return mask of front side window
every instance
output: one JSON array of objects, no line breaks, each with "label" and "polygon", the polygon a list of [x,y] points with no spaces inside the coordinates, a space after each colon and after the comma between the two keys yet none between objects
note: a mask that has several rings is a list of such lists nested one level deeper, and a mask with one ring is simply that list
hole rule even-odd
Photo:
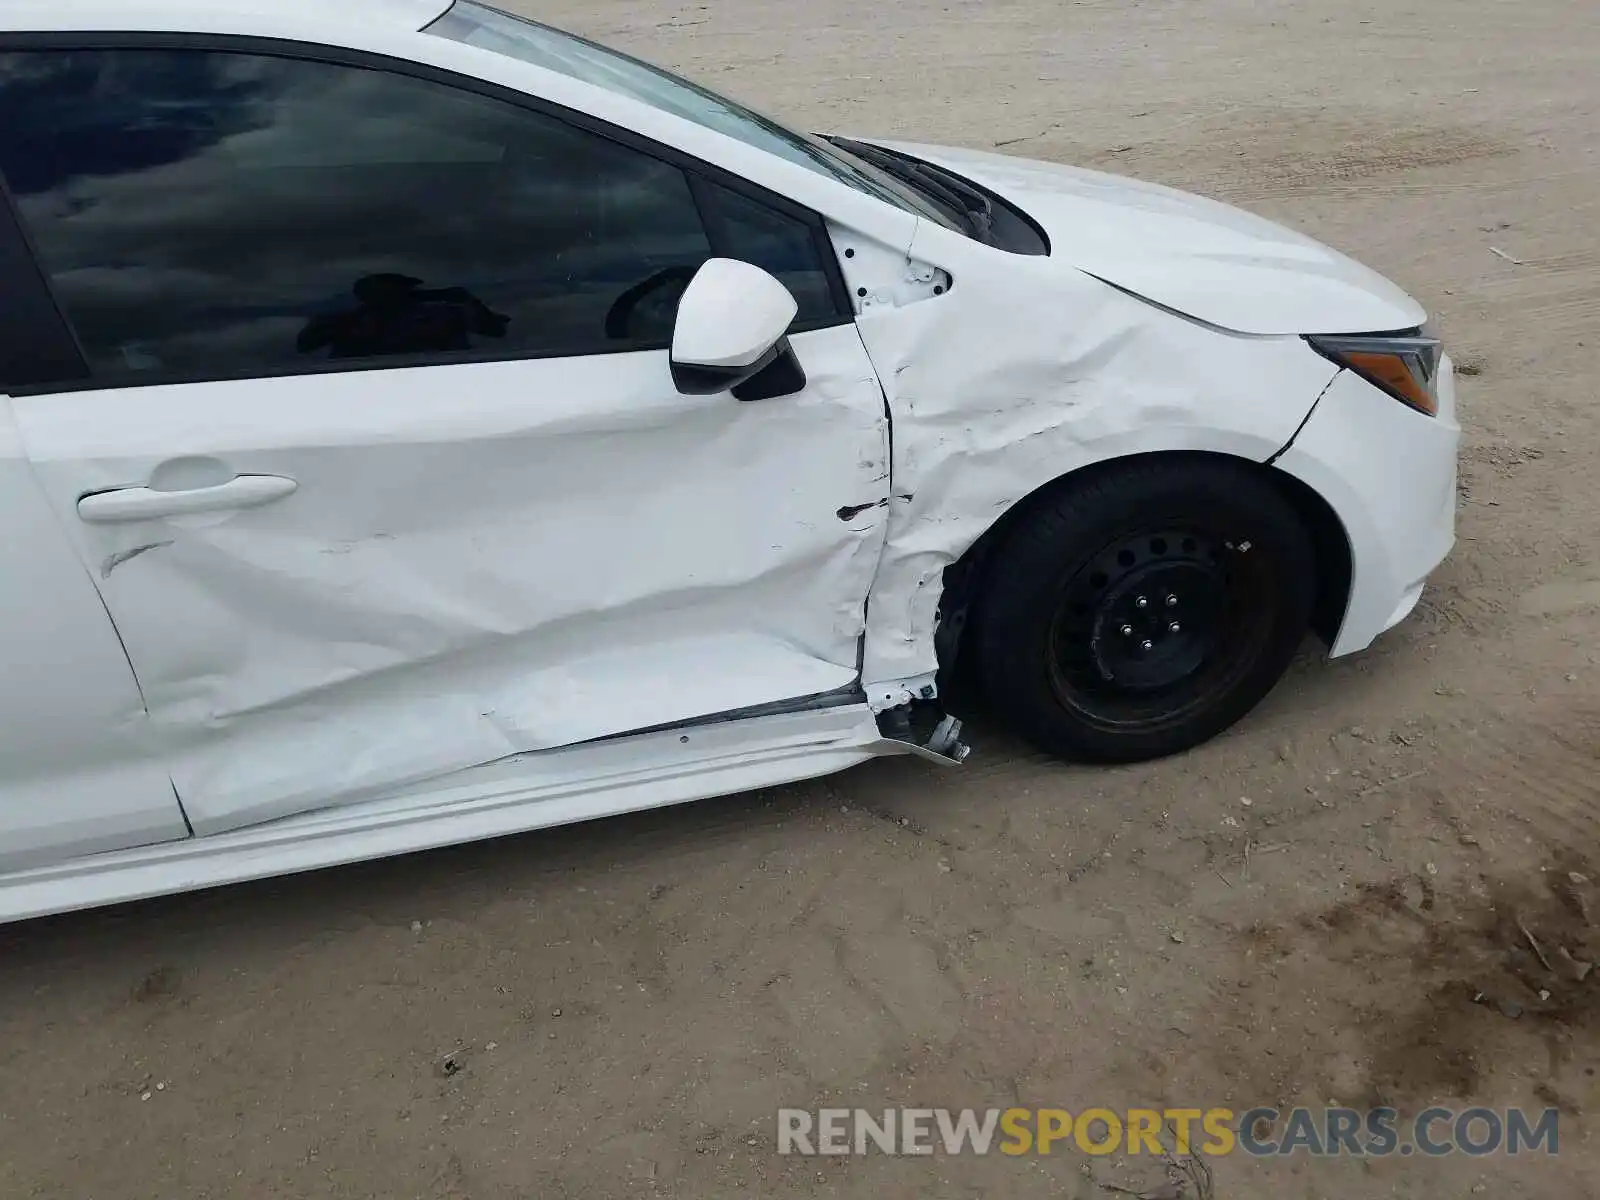
[{"label": "front side window", "polygon": [[[431,81],[351,66],[226,51],[124,50],[0,52],[0,172],[95,376],[223,377],[292,371],[330,360],[577,354],[667,346],[681,286],[716,249],[688,174],[672,164],[539,112]],[[799,264],[759,231],[742,236],[759,266],[788,268],[799,286],[820,278],[822,289],[801,319],[831,313],[832,303],[817,258]]]}]

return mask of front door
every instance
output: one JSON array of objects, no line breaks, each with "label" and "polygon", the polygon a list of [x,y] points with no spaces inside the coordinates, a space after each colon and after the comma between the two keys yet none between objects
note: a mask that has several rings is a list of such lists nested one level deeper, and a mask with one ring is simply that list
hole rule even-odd
[{"label": "front door", "polygon": [[[189,834],[163,762],[150,753],[147,719],[134,675],[90,578],[70,548],[59,523],[36,486],[20,445],[7,397],[0,398],[0,644],[0,873],[57,863],[78,856],[184,838]],[[0,278],[0,292],[12,295],[10,279]],[[0,345],[0,375],[6,358]]]},{"label": "front door", "polygon": [[[888,435],[880,392],[815,217],[631,141],[507,99],[401,73],[239,50],[130,47],[0,53],[0,165],[83,356],[82,370],[13,402],[31,463],[122,635],[190,822],[202,834],[359,799],[513,754],[848,689],[857,683],[864,603],[882,542]],[[801,302],[792,343],[809,379],[803,392],[758,402],[677,394],[666,361],[676,296],[696,266],[714,253],[770,268]]]}]

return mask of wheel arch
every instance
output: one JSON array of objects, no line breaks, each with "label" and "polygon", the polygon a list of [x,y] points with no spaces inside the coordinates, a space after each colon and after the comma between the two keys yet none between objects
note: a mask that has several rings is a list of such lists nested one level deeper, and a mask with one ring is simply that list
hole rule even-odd
[{"label": "wheel arch", "polygon": [[1351,590],[1353,566],[1352,548],[1345,527],[1328,501],[1309,485],[1286,472],[1238,455],[1206,450],[1148,451],[1111,457],[1079,467],[1047,481],[1006,509],[943,574],[935,643],[941,696],[959,698],[967,692],[971,674],[963,652],[969,641],[963,636],[978,601],[985,570],[995,548],[1023,521],[1068,488],[1131,465],[1160,461],[1214,462],[1247,469],[1274,488],[1290,506],[1306,528],[1317,567],[1317,589],[1311,628],[1326,645],[1332,646],[1345,614]]}]

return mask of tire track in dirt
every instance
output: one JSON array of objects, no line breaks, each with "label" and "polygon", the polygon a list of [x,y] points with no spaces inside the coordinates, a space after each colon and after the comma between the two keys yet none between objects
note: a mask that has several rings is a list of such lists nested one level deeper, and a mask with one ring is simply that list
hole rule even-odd
[{"label": "tire track in dirt", "polygon": [[1586,282],[1563,276],[1551,279],[1531,273],[1527,276],[1505,281],[1502,285],[1488,285],[1481,290],[1485,298],[1493,298],[1499,305],[1516,308],[1522,320],[1535,320],[1555,336],[1594,334],[1600,327],[1600,277],[1592,277]]},{"label": "tire track in dirt", "polygon": [[1585,250],[1524,258],[1522,265],[1537,273],[1539,279],[1546,281],[1574,276],[1591,283],[1600,277],[1600,250]]},{"label": "tire track in dirt", "polygon": [[1251,159],[1249,169],[1240,177],[1250,185],[1264,185],[1273,191],[1291,194],[1313,186],[1361,181],[1376,175],[1453,165],[1485,158],[1508,156],[1517,152],[1516,147],[1463,130],[1380,131],[1321,153],[1273,155]]},{"label": "tire track in dirt", "polygon": [[1364,184],[1375,177],[1456,165],[1492,158],[1508,158],[1521,153],[1519,146],[1473,130],[1460,128],[1384,129],[1375,117],[1372,124],[1311,124],[1270,120],[1219,130],[1196,130],[1189,144],[1145,143],[1092,155],[1096,165],[1120,171],[1149,168],[1153,163],[1173,162],[1180,185],[1210,195],[1257,200],[1286,199],[1318,191]]},{"label": "tire track in dirt", "polygon": [[1507,820],[1524,826],[1538,844],[1600,860],[1600,714],[1583,708],[1571,709],[1553,702],[1541,706],[1543,719],[1479,730],[1458,756],[1447,753],[1440,756],[1440,775],[1433,780],[1446,796],[1471,794],[1496,798],[1497,808]]},{"label": "tire track in dirt", "polygon": [[1504,264],[1505,274],[1486,281],[1476,290],[1480,299],[1506,306],[1514,306],[1523,320],[1534,320],[1563,332],[1591,333],[1600,328],[1600,250],[1587,249],[1539,255],[1525,252],[1516,255],[1518,262]]}]

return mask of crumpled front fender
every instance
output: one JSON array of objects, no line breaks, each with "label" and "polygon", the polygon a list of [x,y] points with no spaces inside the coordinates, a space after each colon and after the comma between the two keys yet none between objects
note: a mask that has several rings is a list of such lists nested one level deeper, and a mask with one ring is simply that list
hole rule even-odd
[{"label": "crumpled front fender", "polygon": [[1336,371],[1298,338],[1233,335],[1179,316],[1049,259],[1016,257],[973,244],[955,246],[959,235],[924,225],[912,256],[947,267],[954,282],[947,294],[862,315],[858,327],[884,386],[893,426],[893,470],[887,543],[870,596],[863,678],[870,696],[894,681],[919,680],[938,669],[934,640],[944,573],[1001,517],[1038,488],[1095,462],[1154,451],[1209,451],[1265,463],[1288,443]]}]

